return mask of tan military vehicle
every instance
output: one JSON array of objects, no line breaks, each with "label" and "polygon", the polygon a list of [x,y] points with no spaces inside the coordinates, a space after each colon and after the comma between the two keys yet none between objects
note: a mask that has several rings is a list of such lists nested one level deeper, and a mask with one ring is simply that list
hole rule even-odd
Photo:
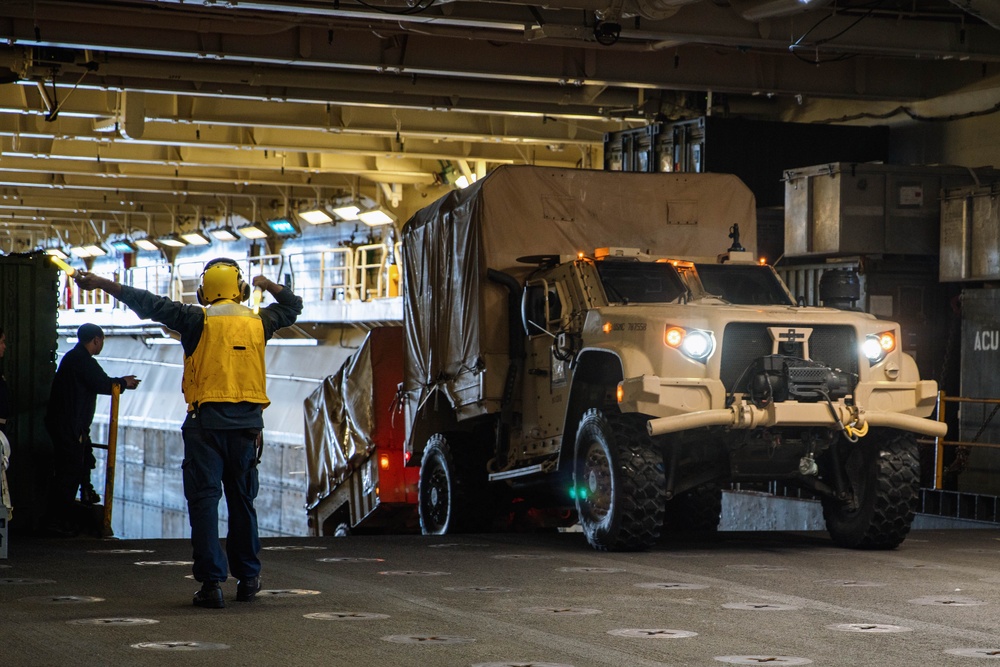
[{"label": "tan military vehicle", "polygon": [[513,508],[572,507],[592,547],[601,550],[645,549],[671,528],[714,528],[719,522],[721,488],[732,483],[780,480],[820,496],[828,529],[836,544],[861,548],[895,548],[908,533],[919,488],[919,467],[915,434],[942,435],[943,425],[932,419],[937,384],[919,378],[915,362],[901,351],[899,325],[859,312],[799,306],[771,267],[756,260],[750,240],[756,236],[753,196],[735,176],[708,174],[648,174],[506,167],[416,213],[403,230],[406,361],[402,394],[407,426],[406,452],[411,463],[421,465],[418,498],[421,526],[424,533],[486,530]]}]

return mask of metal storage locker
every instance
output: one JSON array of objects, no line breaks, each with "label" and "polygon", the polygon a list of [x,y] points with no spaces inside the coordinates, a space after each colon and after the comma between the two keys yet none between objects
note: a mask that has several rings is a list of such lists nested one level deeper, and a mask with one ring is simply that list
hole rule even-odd
[{"label": "metal storage locker", "polygon": [[[1000,398],[1000,327],[1000,289],[966,289],[962,294],[961,396],[968,398]],[[995,474],[1000,467],[1000,450],[992,448],[972,447],[965,470],[958,477],[958,490],[975,493],[1000,495],[1000,478]],[[982,443],[1000,443],[1000,412],[993,414],[994,404],[962,403],[959,415],[959,434],[948,439],[966,442],[975,440]]]},{"label": "metal storage locker", "polygon": [[[940,192],[944,188],[970,184],[977,177],[970,170],[959,167],[911,166],[874,164],[832,163],[786,171],[785,196],[785,256],[794,257],[864,254],[937,255],[939,250],[941,207]],[[991,175],[993,170],[982,170],[983,175]]]},{"label": "metal storage locker", "polygon": [[1000,280],[1000,181],[987,185],[949,189],[945,190],[941,201],[940,268],[940,280],[945,281]]},{"label": "metal storage locker", "polygon": [[12,438],[11,468],[8,472],[14,516],[11,526],[34,530],[40,523],[45,506],[48,476],[51,472],[51,444],[45,430],[43,421],[52,380],[56,369],[58,285],[58,271],[43,253],[0,256],[0,325],[4,328],[8,345],[7,352],[2,361],[13,404],[11,424]]}]

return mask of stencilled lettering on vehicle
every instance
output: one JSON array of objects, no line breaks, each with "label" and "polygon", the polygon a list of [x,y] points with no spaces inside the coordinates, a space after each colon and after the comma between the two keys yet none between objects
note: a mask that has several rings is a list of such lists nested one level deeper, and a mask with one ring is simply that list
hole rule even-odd
[{"label": "stencilled lettering on vehicle", "polygon": [[627,322],[623,323],[612,323],[612,331],[645,331],[647,327],[647,323],[643,322]]}]

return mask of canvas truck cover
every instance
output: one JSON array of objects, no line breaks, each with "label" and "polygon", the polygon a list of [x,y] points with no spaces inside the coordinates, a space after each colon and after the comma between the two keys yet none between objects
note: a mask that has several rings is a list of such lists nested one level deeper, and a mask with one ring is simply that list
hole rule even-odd
[{"label": "canvas truck cover", "polygon": [[391,411],[391,404],[402,377],[402,329],[397,326],[372,329],[357,351],[346,360],[336,374],[327,377],[304,401],[305,439],[308,478],[307,509],[312,509],[324,498],[330,495],[375,448],[393,438],[402,441],[402,419],[394,420]]},{"label": "canvas truck cover", "polygon": [[599,247],[633,247],[654,254],[682,257],[715,257],[729,248],[729,227],[738,222],[744,247],[753,252],[756,235],[755,199],[749,190],[736,176],[720,174],[653,174],[504,165],[464,190],[454,191],[414,214],[403,227],[405,362],[404,386],[410,415],[436,391],[441,391],[462,419],[498,409],[507,365],[507,291],[487,278],[488,269],[503,271],[522,281],[534,267],[516,261],[518,257],[533,255],[591,253]]}]

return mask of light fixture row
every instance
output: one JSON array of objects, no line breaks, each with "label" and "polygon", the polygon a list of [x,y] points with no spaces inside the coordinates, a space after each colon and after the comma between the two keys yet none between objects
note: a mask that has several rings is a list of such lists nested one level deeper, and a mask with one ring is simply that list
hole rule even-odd
[{"label": "light fixture row", "polygon": [[371,207],[363,208],[355,201],[328,207],[322,206],[298,212],[298,216],[307,222],[314,225],[325,224],[336,221],[350,221],[359,220],[370,227],[395,223],[398,217],[384,206],[378,205]]},{"label": "light fixture row", "polygon": [[[125,237],[109,242],[109,246],[119,253],[131,253],[139,250],[154,251],[163,248],[176,248],[209,245],[213,239],[224,242],[237,241],[241,236],[250,240],[258,240],[266,238],[271,234],[284,237],[298,235],[301,230],[290,217],[269,219],[265,224],[251,223],[235,228],[227,224],[205,231],[197,230],[179,233],[174,232],[155,238],[148,237],[132,239]],[[322,206],[298,212],[298,217],[314,226],[339,221],[351,221],[358,220],[369,226],[381,226],[395,223],[398,218],[393,212],[381,205],[363,208],[354,202],[329,207]],[[95,257],[107,254],[106,250],[100,243],[72,246],[69,253],[78,258]],[[69,257],[60,248],[48,248],[45,252],[63,259]]]}]

